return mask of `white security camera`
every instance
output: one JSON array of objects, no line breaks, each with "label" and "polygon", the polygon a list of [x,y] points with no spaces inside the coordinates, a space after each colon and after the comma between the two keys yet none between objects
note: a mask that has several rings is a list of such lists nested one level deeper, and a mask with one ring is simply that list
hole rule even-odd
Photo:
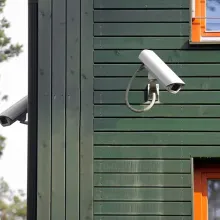
[{"label": "white security camera", "polygon": [[27,110],[28,104],[28,96],[26,96],[6,110],[0,114],[0,123],[3,127],[12,125],[14,122],[19,121],[21,122],[19,123],[27,124],[26,119]]},{"label": "white security camera", "polygon": [[151,50],[144,50],[140,53],[139,58],[142,62],[147,70],[149,71],[150,77],[156,79],[162,87],[163,87],[168,91],[171,93],[175,94],[178,93],[185,84],[161,59]]},{"label": "white security camera", "polygon": [[[173,94],[177,93],[182,89],[185,84],[163,61],[158,55],[151,50],[144,49],[141,53],[140,53],[138,58],[141,60],[142,64],[137,70],[131,78],[126,90],[125,97],[125,101],[128,108],[135,112],[139,113],[147,111],[151,109],[156,102],[159,103],[159,84],[163,87],[169,92]],[[132,82],[138,73],[144,68],[147,70],[148,76],[148,83],[147,88],[148,100],[144,102],[143,108],[141,109],[137,109],[131,106],[128,100],[128,96],[129,92]]]}]

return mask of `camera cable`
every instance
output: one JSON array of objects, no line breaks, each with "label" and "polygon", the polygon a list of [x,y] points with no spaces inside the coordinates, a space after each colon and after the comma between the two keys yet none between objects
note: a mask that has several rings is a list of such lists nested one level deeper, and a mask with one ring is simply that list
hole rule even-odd
[{"label": "camera cable", "polygon": [[125,95],[125,100],[126,104],[130,110],[134,111],[132,112],[141,113],[147,111],[151,109],[155,103],[156,99],[156,93],[154,92],[152,92],[152,99],[150,104],[148,105],[147,106],[148,102],[148,101],[143,104],[144,105],[139,105],[145,107],[142,109],[137,109],[131,106],[131,104],[129,102],[129,93],[132,83],[134,79],[140,71],[144,69],[144,64],[142,64],[135,72],[131,78],[128,84]]}]

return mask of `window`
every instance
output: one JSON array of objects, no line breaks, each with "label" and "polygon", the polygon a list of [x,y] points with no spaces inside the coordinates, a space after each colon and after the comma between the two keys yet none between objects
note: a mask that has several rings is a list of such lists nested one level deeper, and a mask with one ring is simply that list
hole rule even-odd
[{"label": "window", "polygon": [[215,166],[211,166],[203,168],[196,168],[194,171],[194,220],[220,220],[220,166],[214,165]]},{"label": "window", "polygon": [[191,33],[191,42],[194,43],[220,43],[220,0],[191,0],[192,4],[191,11],[192,9],[192,13],[191,20],[192,18]]}]

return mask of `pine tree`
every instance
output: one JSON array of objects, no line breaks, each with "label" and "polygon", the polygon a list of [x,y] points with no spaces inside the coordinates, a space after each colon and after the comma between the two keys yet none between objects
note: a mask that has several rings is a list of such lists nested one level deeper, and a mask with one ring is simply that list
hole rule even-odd
[{"label": "pine tree", "polygon": [[12,191],[9,186],[2,177],[1,179],[0,177],[0,219],[3,220],[26,220],[26,207],[27,209],[25,193],[21,190],[19,190],[16,192]]},{"label": "pine tree", "polygon": [[[10,29],[10,24],[8,20],[4,17],[4,8],[6,4],[6,0],[0,0],[0,63],[3,62],[8,61],[9,59],[19,55],[22,51],[22,45],[18,44],[12,44],[11,42],[11,38],[6,35],[6,31],[9,27]],[[5,145],[5,139],[4,137],[0,135],[0,157],[3,153],[3,152]],[[7,95],[2,95],[0,92],[0,100],[3,101],[7,100]]]},{"label": "pine tree", "polygon": [[6,0],[0,0],[0,62],[2,62],[6,61],[11,58],[19,55],[22,51],[22,45],[18,44],[12,44],[11,42],[11,38],[6,35],[6,33],[5,33],[8,28],[10,28],[10,24],[7,19],[3,16],[4,9],[6,2]]},{"label": "pine tree", "polygon": [[[26,201],[25,194],[23,191],[19,190],[18,192],[14,192],[10,189],[8,185],[4,180],[3,178],[0,178],[0,219],[3,220],[26,220]],[[6,31],[10,27],[10,23],[8,21],[4,16],[4,8],[6,4],[6,0],[0,0],[0,63],[3,62],[7,61],[12,58],[19,55],[22,51],[22,45],[18,44],[12,44],[11,42],[11,38],[7,36]],[[4,137],[0,135],[0,157],[2,156],[4,148],[5,148],[5,137]],[[3,101],[7,101],[7,95],[2,95],[0,92],[0,100]]]}]

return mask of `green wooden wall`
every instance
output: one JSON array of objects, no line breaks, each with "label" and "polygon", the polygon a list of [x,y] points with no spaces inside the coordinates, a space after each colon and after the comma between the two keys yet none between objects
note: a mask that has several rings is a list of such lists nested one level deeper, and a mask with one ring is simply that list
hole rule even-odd
[{"label": "green wooden wall", "polygon": [[[39,27],[38,36],[39,40],[38,108],[38,195],[37,220],[168,220],[192,220],[191,157],[212,157],[220,156],[220,127],[219,123],[220,113],[220,45],[189,45],[190,26],[189,21],[189,0],[55,0],[39,0]],[[160,105],[156,105],[148,112],[141,114],[132,113],[126,106],[124,99],[126,87],[131,76],[139,65],[138,54],[144,48],[154,50],[186,83],[185,89],[176,95],[160,90]],[[131,104],[138,104],[144,100],[144,91],[147,81],[147,76],[143,71],[134,82],[130,96]]]},{"label": "green wooden wall", "polygon": [[[94,0],[94,215],[96,220],[123,220],[127,219],[146,220],[192,220],[191,164],[190,157],[220,156],[220,126],[219,122],[220,112],[220,47],[216,45],[189,45],[190,26],[189,21],[189,0],[118,0]],[[144,48],[154,50],[186,83],[184,90],[176,95],[170,94],[162,89],[160,91],[160,105],[156,105],[148,112],[141,114],[134,113],[127,108],[124,100],[125,90],[130,78],[139,65],[138,54]],[[141,72],[133,85],[130,99],[133,104],[138,104],[144,101],[144,94],[143,90],[146,86],[147,80],[147,73]]]},{"label": "green wooden wall", "polygon": [[80,203],[79,198],[79,162],[80,128],[80,64],[80,52],[81,42],[80,37],[81,33],[80,22],[80,0],[38,0],[38,86],[38,152],[38,156],[37,207],[37,220],[75,220],[79,219],[79,207]]}]

